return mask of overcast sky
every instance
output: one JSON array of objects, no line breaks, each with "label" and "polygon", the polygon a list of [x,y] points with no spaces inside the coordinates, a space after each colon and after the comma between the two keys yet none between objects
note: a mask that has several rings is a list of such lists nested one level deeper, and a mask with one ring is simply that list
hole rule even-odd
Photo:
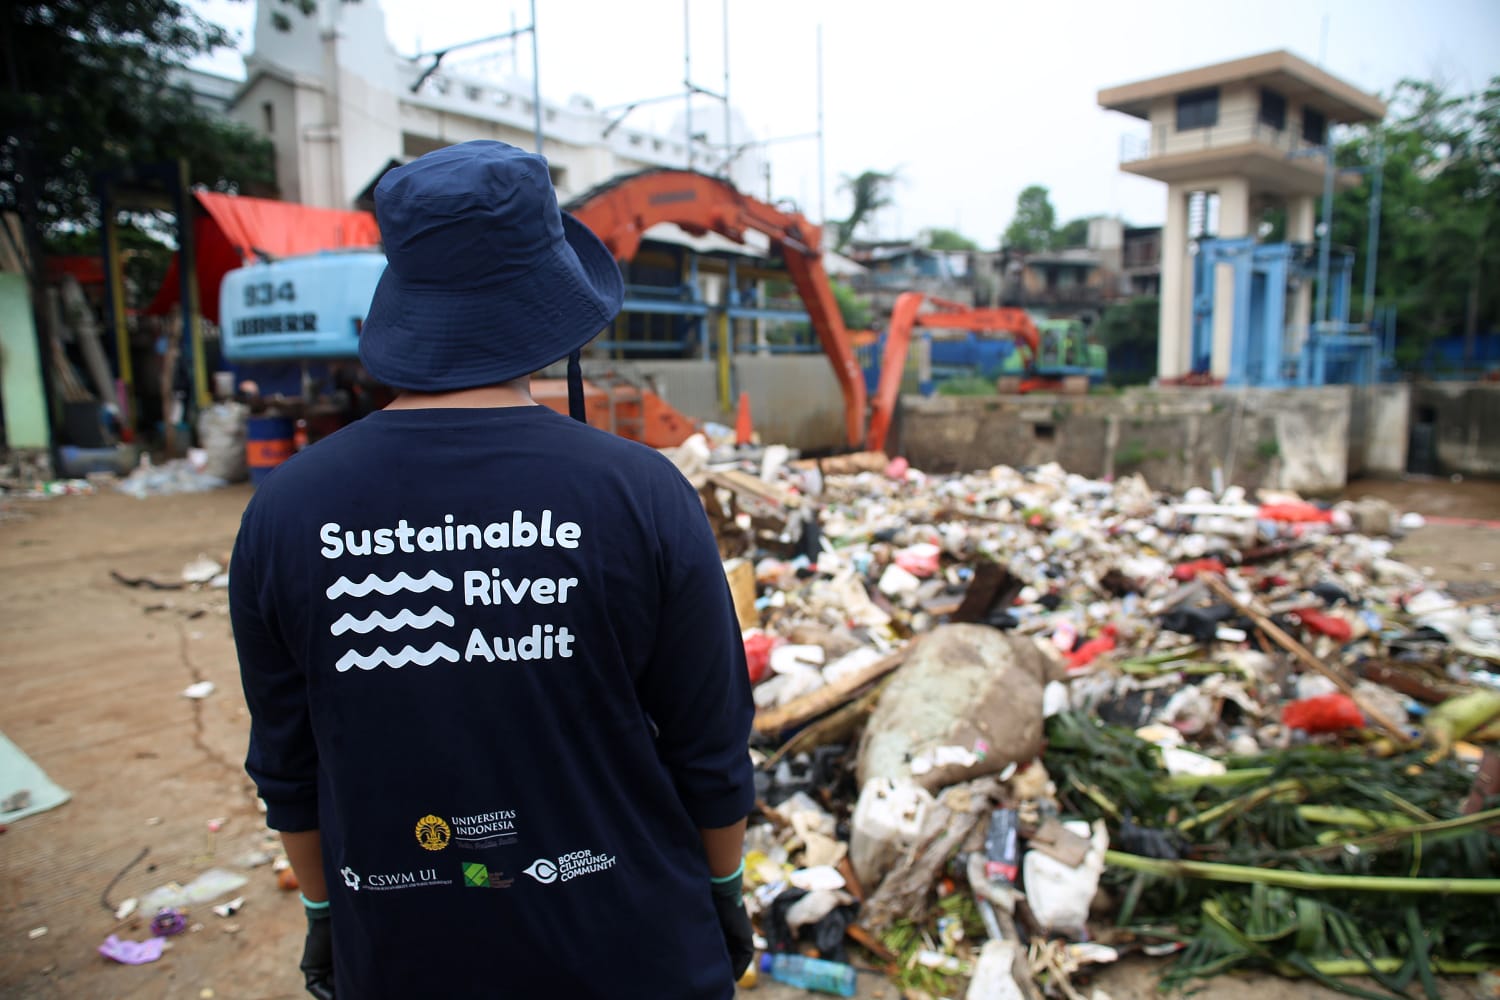
[{"label": "overcast sky", "polygon": [[[877,221],[881,237],[909,236],[926,227],[956,228],[987,247],[996,244],[1022,188],[1035,182],[1049,187],[1060,220],[1097,213],[1119,214],[1135,225],[1162,222],[1165,186],[1119,173],[1120,137],[1145,131],[1144,123],[1096,107],[1099,88],[1286,47],[1356,86],[1386,94],[1403,75],[1438,80],[1457,91],[1477,90],[1500,71],[1500,0],[1263,0],[1236,4],[1199,0],[1030,0],[728,0],[730,96],[759,138],[789,136],[816,130],[816,27],[822,23],[828,215],[840,218],[849,208],[839,178],[869,169],[898,170],[897,204]],[[580,93],[602,106],[680,91],[683,76],[684,0],[537,0],[542,93],[559,102]],[[409,54],[508,30],[529,17],[525,0],[380,0],[396,51]],[[806,140],[769,146],[774,195],[796,200],[810,216],[818,216],[816,143]],[[714,91],[723,87],[723,0],[691,0],[693,81]],[[189,0],[207,16],[239,32],[248,49],[255,1]],[[682,107],[677,103],[633,113],[628,124],[665,128]],[[242,77],[238,55],[223,53],[202,67]],[[529,53],[524,42],[519,71],[529,77]],[[695,115],[721,114],[704,98]]]}]

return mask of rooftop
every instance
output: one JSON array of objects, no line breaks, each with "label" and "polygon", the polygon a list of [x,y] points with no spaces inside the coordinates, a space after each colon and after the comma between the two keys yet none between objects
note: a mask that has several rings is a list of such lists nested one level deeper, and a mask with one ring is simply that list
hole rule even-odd
[{"label": "rooftop", "polygon": [[1383,119],[1386,109],[1384,102],[1285,50],[1270,52],[1103,89],[1097,94],[1100,106],[1147,120],[1152,100],[1190,91],[1232,83],[1251,83],[1272,87],[1287,96],[1323,112],[1331,121],[1352,122]]}]

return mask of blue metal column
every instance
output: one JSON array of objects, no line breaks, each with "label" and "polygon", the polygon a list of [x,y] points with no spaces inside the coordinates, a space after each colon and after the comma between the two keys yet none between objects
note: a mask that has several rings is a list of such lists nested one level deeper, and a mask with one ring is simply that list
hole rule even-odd
[{"label": "blue metal column", "polygon": [[1234,248],[1228,261],[1233,267],[1234,306],[1231,341],[1230,369],[1225,384],[1229,386],[1244,386],[1254,384],[1249,362],[1252,340],[1263,336],[1264,330],[1253,328],[1251,322],[1253,295],[1254,252],[1246,248]]},{"label": "blue metal column", "polygon": [[1215,264],[1218,254],[1218,241],[1205,240],[1198,242],[1198,251],[1193,257],[1192,331],[1189,372],[1210,371],[1213,335],[1212,323],[1215,287]]},{"label": "blue metal column", "polygon": [[1287,384],[1284,372],[1286,339],[1285,319],[1289,248],[1285,243],[1265,248],[1263,259],[1265,278],[1263,308],[1265,335],[1261,385],[1279,387]]},{"label": "blue metal column", "polygon": [[[711,359],[713,351],[711,329],[711,324],[704,322],[704,317],[698,316],[692,321],[697,323],[700,339],[702,355],[705,360]],[[689,251],[688,257],[690,262],[689,275],[691,300],[695,303],[701,302],[699,279],[698,256],[695,251]]]}]

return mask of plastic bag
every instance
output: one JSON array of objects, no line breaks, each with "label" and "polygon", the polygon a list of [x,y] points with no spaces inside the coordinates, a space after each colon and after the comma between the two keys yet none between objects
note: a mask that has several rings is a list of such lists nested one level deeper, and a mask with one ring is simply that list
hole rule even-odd
[{"label": "plastic bag", "polygon": [[1338,732],[1349,728],[1363,728],[1365,724],[1363,715],[1353,700],[1347,694],[1333,693],[1290,703],[1283,708],[1282,721],[1284,725],[1313,734]]}]

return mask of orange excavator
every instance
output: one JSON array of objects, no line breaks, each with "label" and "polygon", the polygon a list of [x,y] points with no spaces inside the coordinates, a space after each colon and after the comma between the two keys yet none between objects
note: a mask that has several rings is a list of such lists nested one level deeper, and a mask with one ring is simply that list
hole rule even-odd
[{"label": "orange excavator", "polygon": [[[976,333],[1004,333],[1013,336],[1027,354],[1027,369],[1034,368],[1041,344],[1041,336],[1035,324],[1024,310],[1007,307],[972,307],[917,292],[906,292],[897,298],[893,307],[876,395],[877,405],[872,408],[869,438],[871,449],[883,448],[900,390],[905,360],[915,327],[969,331]],[[1022,382],[1021,392],[1041,387]],[[926,312],[921,311],[926,303],[932,307]]]},{"label": "orange excavator", "polygon": [[[856,337],[846,329],[822,262],[821,229],[796,212],[784,211],[740,192],[725,180],[689,171],[658,169],[628,175],[591,190],[565,207],[604,241],[618,261],[633,259],[647,230],[667,221],[696,236],[712,232],[742,244],[750,231],[763,234],[783,260],[842,392],[845,435],[849,447],[881,448],[900,380],[878,394],[870,415],[864,376],[855,353]],[[236,364],[313,358],[340,359],[357,357],[357,331],[385,260],[368,252],[345,252],[284,259],[230,271],[221,290],[226,357]],[[608,374],[585,380],[585,407],[589,423],[655,447],[678,445],[694,431],[693,422],[647,388]],[[566,414],[566,380],[535,379],[531,385],[534,399]],[[299,307],[313,319],[297,316],[297,332],[285,335],[284,298],[290,300],[300,288]],[[905,340],[888,339],[887,368],[903,366],[909,333]],[[337,299],[316,308],[302,305],[315,288]],[[245,294],[249,284],[267,291],[261,297]],[[882,430],[867,438],[866,419]],[[860,331],[861,343],[874,339],[871,333]]]},{"label": "orange excavator", "polygon": [[[619,261],[631,260],[648,228],[668,221],[697,236],[711,231],[742,244],[748,231],[764,234],[778,253],[807,310],[811,326],[831,364],[842,393],[846,439],[850,448],[884,449],[898,402],[904,369],[914,330],[922,328],[1009,335],[1022,349],[1024,378],[1018,379],[1017,392],[1057,389],[1065,376],[1087,370],[1068,366],[1067,351],[1047,349],[1048,339],[1025,311],[1014,308],[977,308],[911,291],[897,298],[886,335],[876,392],[870,398],[854,348],[875,342],[874,333],[846,329],[822,261],[821,229],[798,213],[782,210],[742,193],[725,180],[689,171],[654,169],[619,178],[580,196],[566,207],[600,238]],[[664,434],[681,436],[665,443],[677,444],[688,434],[686,420],[657,398],[654,410],[646,410],[647,428],[658,427],[660,432],[641,438],[658,445]],[[559,383],[558,396],[548,404],[565,409],[566,400]],[[1044,369],[1039,364],[1043,354],[1053,355]]]},{"label": "orange excavator", "polygon": [[695,236],[713,232],[742,244],[748,231],[763,233],[783,260],[789,276],[803,302],[822,349],[828,357],[843,396],[846,437],[851,448],[867,444],[865,430],[867,396],[864,378],[822,262],[821,229],[798,213],[783,211],[742,193],[725,180],[689,171],[662,169],[628,175],[591,190],[565,207],[599,237],[619,261],[628,261],[636,254],[645,232],[658,223],[671,222]]}]

